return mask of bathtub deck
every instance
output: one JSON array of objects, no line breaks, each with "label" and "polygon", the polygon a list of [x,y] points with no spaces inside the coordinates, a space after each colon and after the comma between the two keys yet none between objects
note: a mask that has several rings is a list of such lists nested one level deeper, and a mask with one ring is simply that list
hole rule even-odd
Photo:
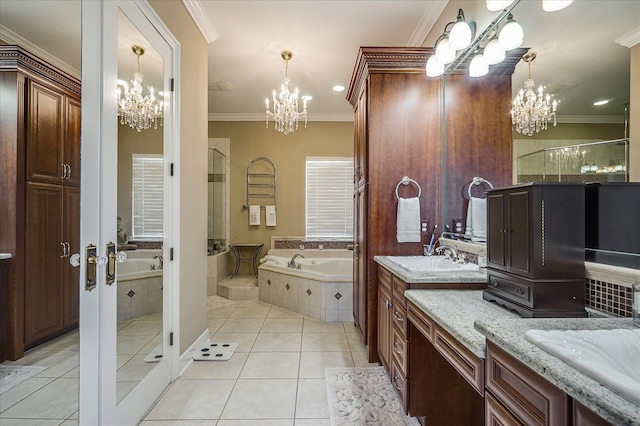
[{"label": "bathtub deck", "polygon": [[217,290],[217,294],[230,300],[258,300],[259,298],[258,279],[251,275],[238,275],[233,278],[227,277],[223,279],[218,283]]}]

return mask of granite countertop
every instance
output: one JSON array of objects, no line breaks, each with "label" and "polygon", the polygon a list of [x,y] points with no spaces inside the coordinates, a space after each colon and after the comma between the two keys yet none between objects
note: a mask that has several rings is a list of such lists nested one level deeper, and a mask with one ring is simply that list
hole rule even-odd
[{"label": "granite countertop", "polygon": [[486,339],[484,335],[474,328],[474,320],[479,319],[487,319],[498,318],[504,320],[511,320],[520,318],[517,314],[498,305],[483,300],[481,290],[406,290],[404,296],[422,310],[440,326],[459,341],[477,356],[483,360],[486,356]]},{"label": "granite countertop", "polygon": [[487,283],[487,276],[486,269],[481,267],[479,271],[443,272],[428,272],[412,273],[390,262],[386,256],[374,256],[374,261],[383,266],[406,283],[425,283],[436,282],[440,283],[453,282],[462,282],[483,283]]},{"label": "granite countertop", "polygon": [[590,409],[613,424],[620,425],[640,425],[640,407],[611,391],[567,364],[524,339],[524,332],[529,329],[554,330],[579,329],[606,329],[637,328],[630,318],[563,318],[537,319],[523,318],[501,306],[485,301],[480,290],[406,290],[405,296],[439,325],[480,358],[486,358],[486,339],[490,340],[553,384]]},{"label": "granite countertop", "polygon": [[524,332],[530,329],[547,330],[578,330],[623,329],[637,328],[630,318],[577,318],[529,319],[485,318],[475,320],[475,328],[500,347],[560,389],[611,423],[617,425],[640,425],[640,406],[620,396],[567,364],[558,358],[544,351],[524,338]]},{"label": "granite countertop", "polygon": [[12,257],[10,253],[0,253],[0,260],[7,259],[11,259]]}]

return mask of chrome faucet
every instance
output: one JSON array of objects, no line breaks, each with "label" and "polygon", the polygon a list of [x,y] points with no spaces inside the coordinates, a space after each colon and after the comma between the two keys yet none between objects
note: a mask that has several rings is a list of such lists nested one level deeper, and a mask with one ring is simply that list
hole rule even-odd
[{"label": "chrome faucet", "polygon": [[456,262],[460,259],[458,253],[455,248],[448,246],[440,246],[435,249],[436,254],[442,254],[442,252],[446,252],[445,257],[447,257]]},{"label": "chrome faucet", "polygon": [[287,264],[288,268],[297,269],[301,269],[301,265],[300,264],[296,264],[295,259],[298,257],[305,258],[304,256],[298,253],[299,254],[295,254]]},{"label": "chrome faucet", "polygon": [[159,269],[163,269],[163,256],[159,254],[153,256],[153,259],[158,259],[159,261]]}]

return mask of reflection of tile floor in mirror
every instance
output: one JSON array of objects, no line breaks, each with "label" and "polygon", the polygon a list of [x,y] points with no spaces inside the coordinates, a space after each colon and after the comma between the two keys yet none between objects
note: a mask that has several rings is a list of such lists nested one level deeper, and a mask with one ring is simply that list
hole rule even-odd
[{"label": "reflection of tile floor in mirror", "polygon": [[[243,426],[247,425],[282,426],[329,426],[329,418],[323,368],[346,366],[367,366],[365,348],[352,323],[324,323],[260,301],[246,300],[231,306],[208,310],[208,324],[212,340],[238,343],[238,347],[231,360],[223,362],[194,361],[181,377],[171,385],[142,422],[142,426],[167,425]],[[3,426],[18,425],[77,425],[78,333],[74,331],[27,352],[22,360],[7,363],[48,366],[46,370],[0,395],[0,422]],[[159,342],[160,316],[158,314],[119,324],[118,358],[118,398],[123,397],[154,364],[144,363],[144,358]]]}]

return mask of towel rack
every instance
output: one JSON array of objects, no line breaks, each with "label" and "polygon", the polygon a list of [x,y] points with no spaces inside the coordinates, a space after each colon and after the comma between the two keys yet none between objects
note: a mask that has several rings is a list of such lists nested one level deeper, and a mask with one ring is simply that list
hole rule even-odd
[{"label": "towel rack", "polygon": [[479,185],[483,183],[485,183],[492,189],[493,189],[493,185],[487,180],[480,177],[473,177],[472,182],[469,184],[468,189],[468,195],[470,199],[471,197],[471,191],[472,185],[478,186]]},{"label": "towel rack", "polygon": [[[267,157],[257,157],[250,162],[247,168],[247,204],[242,206],[247,210],[252,203],[252,198],[265,199],[270,202],[261,203],[261,207],[267,204],[277,205],[277,169],[275,163]],[[267,168],[267,172],[260,173],[252,172],[252,167],[259,162],[264,162],[268,163]]]},{"label": "towel rack", "polygon": [[400,182],[397,185],[395,189],[395,194],[397,199],[399,199],[398,189],[400,185],[401,184],[406,186],[410,184],[408,183],[413,183],[417,186],[418,190],[418,199],[421,195],[421,188],[419,184],[414,180],[408,177],[409,176],[404,176]]}]

